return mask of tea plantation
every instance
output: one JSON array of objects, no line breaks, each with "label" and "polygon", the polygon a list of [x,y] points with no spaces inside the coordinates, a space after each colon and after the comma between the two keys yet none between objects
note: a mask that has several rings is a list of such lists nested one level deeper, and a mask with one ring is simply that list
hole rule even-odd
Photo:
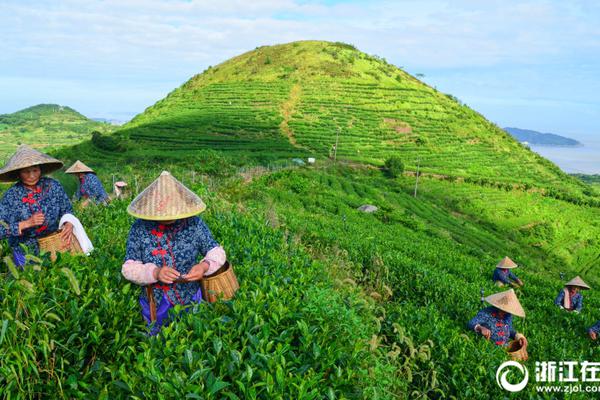
[{"label": "tea plantation", "polygon": [[[63,256],[53,265],[43,256],[36,266],[17,271],[10,263],[0,266],[0,398],[179,398],[224,399],[589,398],[585,395],[539,394],[532,383],[521,393],[504,392],[496,383],[496,368],[508,358],[505,351],[467,331],[466,323],[482,306],[480,298],[500,290],[491,283],[492,270],[501,257],[510,256],[521,266],[516,272],[526,285],[516,291],[528,318],[515,318],[515,328],[529,339],[527,368],[533,376],[536,361],[598,361],[599,347],[587,338],[586,329],[599,319],[600,199],[598,188],[561,172],[555,165],[529,151],[474,111],[453,98],[427,86],[379,57],[367,55],[346,44],[308,41],[259,48],[205,70],[114,133],[53,152],[68,165],[78,158],[95,168],[108,189],[113,180],[125,180],[136,194],[166,169],[200,195],[209,207],[203,216],[234,267],[242,288],[232,301],[201,305],[177,315],[177,320],[156,337],[148,337],[137,304],[139,289],[120,276],[128,229],[133,221],[125,212],[128,201],[76,210],[97,249],[88,257]],[[565,280],[579,274],[594,290],[586,292],[582,314],[561,312],[552,302]],[[407,170],[393,178],[382,167],[391,155],[399,158]],[[76,180],[59,172],[55,175],[71,193]],[[368,203],[379,208],[375,213],[363,213],[357,208]],[[309,155],[318,159],[315,165],[303,165]],[[9,255],[6,243],[1,243],[1,257]],[[417,167],[420,173],[415,197]]]}]

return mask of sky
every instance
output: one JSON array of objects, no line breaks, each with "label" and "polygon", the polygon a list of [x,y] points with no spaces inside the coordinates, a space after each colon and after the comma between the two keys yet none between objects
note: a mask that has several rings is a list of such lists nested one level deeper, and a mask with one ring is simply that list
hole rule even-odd
[{"label": "sky", "polygon": [[487,0],[483,1],[378,1],[234,0],[229,1],[123,0],[88,1],[82,0],[50,1],[0,0],[0,113],[8,113],[40,103],[56,103],[73,107],[87,116],[127,120],[159,100],[194,75],[229,58],[259,46],[308,39],[348,42],[367,53],[377,55],[413,74],[424,74],[424,82],[443,92],[452,94],[499,125],[517,127],[561,134],[582,140],[600,138],[600,1]]}]

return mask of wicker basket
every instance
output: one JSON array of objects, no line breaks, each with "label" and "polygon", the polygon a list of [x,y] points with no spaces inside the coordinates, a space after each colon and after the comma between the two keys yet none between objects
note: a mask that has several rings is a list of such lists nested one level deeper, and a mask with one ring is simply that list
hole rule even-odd
[{"label": "wicker basket", "polygon": [[526,348],[521,346],[519,341],[518,340],[514,340],[509,343],[509,344],[507,348],[507,351],[511,358],[516,361],[526,361],[528,358],[528,354]]},{"label": "wicker basket", "polygon": [[52,261],[55,261],[57,257],[56,254],[58,252],[65,252],[69,251],[73,254],[83,253],[80,245],[76,237],[72,234],[70,246],[65,245],[60,236],[61,230],[59,230],[47,236],[38,239],[40,250],[41,251],[49,252]]},{"label": "wicker basket", "polygon": [[227,261],[217,272],[201,280],[202,289],[202,293],[204,300],[212,303],[221,298],[225,300],[230,300],[239,288],[239,284],[232,268],[228,261]]}]

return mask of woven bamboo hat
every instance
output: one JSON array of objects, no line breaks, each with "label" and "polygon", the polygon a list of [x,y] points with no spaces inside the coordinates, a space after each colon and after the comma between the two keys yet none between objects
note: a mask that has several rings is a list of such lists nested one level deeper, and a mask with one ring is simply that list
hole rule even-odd
[{"label": "woven bamboo hat", "polygon": [[581,276],[577,276],[565,284],[565,286],[576,286],[585,290],[587,290],[592,289],[579,277]]},{"label": "woven bamboo hat", "polygon": [[0,182],[13,182],[19,180],[19,170],[29,167],[35,166],[39,166],[43,174],[48,174],[62,168],[63,164],[62,162],[56,159],[38,151],[26,145],[20,145],[8,161],[4,167],[0,169]]},{"label": "woven bamboo hat", "polygon": [[84,173],[88,172],[95,173],[94,171],[79,160],[77,160],[74,164],[65,171],[65,173],[72,174],[80,173]]},{"label": "woven bamboo hat", "polygon": [[167,220],[181,219],[193,216],[203,212],[207,207],[200,197],[191,191],[175,178],[168,171],[163,171],[159,177],[136,197],[128,207],[127,211],[131,215],[140,219],[160,221]]},{"label": "woven bamboo hat", "polygon": [[494,294],[487,296],[484,300],[493,306],[510,314],[525,318],[525,312],[520,303],[513,289],[510,290]]},{"label": "woven bamboo hat", "polygon": [[518,266],[515,262],[508,257],[504,257],[497,265],[497,268],[510,269],[517,268]]}]

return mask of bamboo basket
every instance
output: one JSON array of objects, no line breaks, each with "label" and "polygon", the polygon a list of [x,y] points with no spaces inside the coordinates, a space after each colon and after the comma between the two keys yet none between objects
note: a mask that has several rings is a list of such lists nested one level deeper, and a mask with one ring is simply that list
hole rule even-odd
[{"label": "bamboo basket", "polygon": [[57,256],[56,253],[59,252],[65,252],[69,251],[73,254],[83,253],[82,249],[75,235],[71,234],[71,243],[69,247],[62,241],[60,236],[61,230],[59,230],[49,235],[38,239],[40,251],[45,251],[50,253],[50,257],[52,261],[56,261]]},{"label": "bamboo basket", "polygon": [[509,355],[513,360],[518,361],[526,361],[528,358],[528,354],[526,348],[521,346],[518,340],[514,340],[509,343],[509,344],[507,348],[507,351]]},{"label": "bamboo basket", "polygon": [[205,278],[201,279],[202,293],[203,299],[208,302],[212,303],[221,298],[225,300],[229,300],[234,297],[235,292],[239,289],[239,285],[231,265],[227,262],[215,273]]}]

